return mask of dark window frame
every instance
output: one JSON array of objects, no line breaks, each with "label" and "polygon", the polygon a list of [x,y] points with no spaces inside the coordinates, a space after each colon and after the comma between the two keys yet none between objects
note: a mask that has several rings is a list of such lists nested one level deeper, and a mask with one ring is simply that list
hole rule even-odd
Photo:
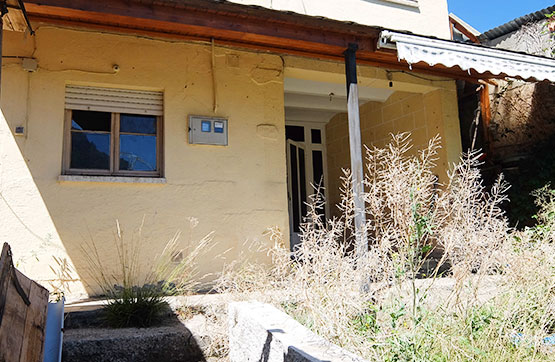
[{"label": "dark window frame", "polygon": [[[120,118],[121,114],[134,114],[127,112],[111,112],[111,119],[110,144],[110,167],[108,170],[104,169],[85,169],[71,168],[71,156],[72,114],[73,110],[65,109],[64,132],[64,142],[62,166],[62,175],[69,175],[104,176],[146,177],[154,177],[158,178],[163,177],[163,116],[154,116],[156,119],[156,171],[141,171],[119,170],[119,165],[120,159],[119,155],[120,151]],[[140,136],[140,133],[131,133]],[[129,134],[127,131],[121,134]]]}]

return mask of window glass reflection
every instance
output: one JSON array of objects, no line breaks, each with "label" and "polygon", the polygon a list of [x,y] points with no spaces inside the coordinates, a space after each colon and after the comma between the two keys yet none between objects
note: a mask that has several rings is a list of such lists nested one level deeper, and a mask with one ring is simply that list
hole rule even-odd
[{"label": "window glass reflection", "polygon": [[120,135],[119,170],[136,171],[157,171],[156,139],[156,136],[138,135]]},{"label": "window glass reflection", "polygon": [[110,134],[104,134],[81,132],[72,132],[71,137],[71,168],[82,169],[95,169],[108,170],[110,167]]}]

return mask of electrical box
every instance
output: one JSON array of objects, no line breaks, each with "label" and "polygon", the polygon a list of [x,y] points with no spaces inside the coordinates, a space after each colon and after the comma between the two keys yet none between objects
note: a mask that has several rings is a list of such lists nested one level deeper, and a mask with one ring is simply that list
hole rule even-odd
[{"label": "electrical box", "polygon": [[217,145],[228,146],[228,120],[223,118],[196,116],[189,116],[189,143],[194,144]]},{"label": "electrical box", "polygon": [[32,72],[36,72],[38,68],[38,63],[36,59],[32,58],[23,58],[22,61],[22,67],[25,71]]},{"label": "electrical box", "polygon": [[25,127],[23,126],[16,126],[15,129],[15,135],[20,136],[24,135],[25,133]]}]

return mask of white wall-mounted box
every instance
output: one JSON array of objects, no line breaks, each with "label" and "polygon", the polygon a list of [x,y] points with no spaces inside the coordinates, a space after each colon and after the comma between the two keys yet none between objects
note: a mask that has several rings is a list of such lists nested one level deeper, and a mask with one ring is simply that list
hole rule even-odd
[{"label": "white wall-mounted box", "polygon": [[191,115],[189,118],[189,143],[192,144],[216,145],[227,146],[228,144],[228,120],[224,118],[197,116]]}]

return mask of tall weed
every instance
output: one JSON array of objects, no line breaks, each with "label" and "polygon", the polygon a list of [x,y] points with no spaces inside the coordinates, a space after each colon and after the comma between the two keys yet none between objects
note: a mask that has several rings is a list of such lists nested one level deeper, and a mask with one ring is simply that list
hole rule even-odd
[{"label": "tall weed", "polygon": [[[367,148],[365,186],[366,226],[369,248],[365,256],[359,259],[353,252],[353,204],[350,173],[346,170],[342,186],[343,198],[339,206],[342,216],[325,221],[319,213],[325,201],[318,191],[308,206],[308,215],[303,226],[299,248],[291,253],[283,247],[282,237],[277,229],[270,230],[273,248],[257,250],[272,255],[273,265],[267,267],[244,260],[239,260],[227,266],[220,280],[220,290],[234,293],[237,298],[256,298],[278,306],[311,329],[338,344],[371,360],[403,361],[500,360],[548,360],[554,357],[544,339],[554,332],[555,249],[552,236],[539,238],[533,231],[518,233],[509,228],[501,207],[508,187],[501,176],[490,190],[486,190],[482,183],[477,152],[464,155],[448,174],[448,182],[441,186],[435,173],[440,141],[437,137],[431,140],[426,148],[415,154],[411,152],[410,134],[394,135],[386,148]],[[555,206],[552,198],[543,198],[546,209]],[[547,213],[539,219],[547,226],[551,214]]]},{"label": "tall weed", "polygon": [[[143,237],[144,217],[140,227],[128,236],[121,227],[120,223],[116,219],[116,229],[113,246],[117,255],[116,268],[104,261],[103,254],[92,237],[83,247],[83,254],[87,262],[89,275],[96,285],[90,286],[100,290],[100,294],[106,298],[105,316],[109,325],[113,327],[147,327],[156,323],[160,320],[161,314],[166,305],[165,296],[189,294],[197,284],[197,258],[207,252],[211,246],[212,234],[208,234],[197,242],[190,241],[186,247],[180,243],[181,232],[177,232],[166,244],[162,251],[151,256],[151,247],[149,241]],[[196,219],[190,219],[192,230],[197,224]]]}]

